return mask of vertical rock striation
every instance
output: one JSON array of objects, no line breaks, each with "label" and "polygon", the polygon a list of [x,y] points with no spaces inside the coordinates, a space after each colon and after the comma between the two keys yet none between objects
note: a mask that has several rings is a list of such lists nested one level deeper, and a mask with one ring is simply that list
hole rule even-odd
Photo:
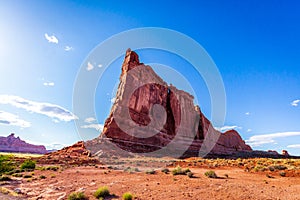
[{"label": "vertical rock striation", "polygon": [[[135,52],[128,49],[122,66],[122,71],[119,85],[115,100],[110,113],[105,123],[103,131],[98,139],[107,140],[111,141],[123,150],[135,153],[148,153],[157,151],[169,145],[169,151],[182,151],[181,157],[198,156],[200,151],[207,149],[211,154],[231,154],[238,151],[252,151],[252,149],[245,143],[237,132],[233,130],[221,133],[213,128],[211,122],[204,116],[199,107],[194,105],[194,97],[188,93],[166,83],[155,73],[151,67],[140,63],[138,55]],[[212,147],[208,147],[210,143],[213,143]]]}]

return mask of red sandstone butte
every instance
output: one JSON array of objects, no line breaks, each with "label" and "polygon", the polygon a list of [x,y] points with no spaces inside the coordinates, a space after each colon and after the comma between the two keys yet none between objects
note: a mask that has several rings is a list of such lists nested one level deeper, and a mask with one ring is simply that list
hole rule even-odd
[{"label": "red sandstone butte", "polygon": [[[151,67],[140,63],[138,55],[135,52],[128,49],[126,53],[122,68],[119,85],[114,104],[108,117],[105,122],[103,131],[97,139],[87,142],[88,146],[92,148],[94,153],[100,150],[92,146],[101,140],[108,140],[124,151],[135,153],[145,153],[152,156],[154,152],[159,152],[158,154],[164,156],[178,156],[179,153],[181,157],[200,156],[199,152],[206,152],[215,155],[227,155],[242,151],[252,151],[251,147],[245,144],[237,131],[233,130],[222,133],[214,129],[210,121],[204,116],[199,107],[194,105],[194,97],[190,94],[173,86],[166,83],[155,73]],[[165,114],[152,113],[151,106],[158,104],[165,110]],[[119,126],[119,124],[134,128],[129,128],[130,131],[135,130],[130,134]],[[159,130],[155,129],[159,123],[165,122]],[[126,109],[129,111],[129,115],[120,114]],[[144,129],[147,125],[150,129]],[[127,91],[135,90],[131,93]],[[152,114],[152,119],[149,114]]]}]

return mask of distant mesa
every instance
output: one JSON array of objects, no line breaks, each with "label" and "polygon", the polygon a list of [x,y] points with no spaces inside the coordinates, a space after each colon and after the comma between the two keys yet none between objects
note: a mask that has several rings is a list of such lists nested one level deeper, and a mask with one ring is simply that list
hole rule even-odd
[{"label": "distant mesa", "polygon": [[40,145],[36,145],[30,144],[22,140],[18,137],[15,137],[14,133],[11,133],[10,135],[6,137],[0,136],[0,152],[6,152],[23,153],[42,154],[44,154],[48,152],[45,147],[46,146]]},{"label": "distant mesa", "polygon": [[[103,131],[98,138],[86,142],[86,146],[94,154],[99,154],[103,155],[103,144],[109,142],[115,145],[115,149],[119,148],[122,152],[135,153],[149,153],[154,152],[163,148],[169,144],[173,144],[174,148],[165,152],[165,156],[172,156],[172,153],[183,151],[181,157],[187,157],[198,156],[203,144],[215,143],[210,151],[210,155],[230,155],[239,152],[252,152],[251,147],[245,143],[237,131],[233,130],[222,133],[213,128],[212,124],[204,115],[201,111],[200,107],[194,104],[194,97],[188,93],[164,82],[154,71],[151,67],[140,62],[137,53],[128,49],[121,69],[120,81],[116,95],[114,104],[108,117],[105,122]],[[165,111],[165,116],[155,114],[151,108],[154,104],[159,104]],[[120,125],[129,127],[136,126],[142,128],[137,128],[134,133],[129,134],[118,126]],[[166,122],[159,131],[154,126],[165,120]],[[182,132],[180,139],[174,140],[178,131]],[[129,116],[119,114],[127,109],[129,112]],[[134,88],[133,93],[128,97],[128,92]],[[150,125],[149,129],[143,129],[143,127]],[[210,141],[217,137],[217,141]],[[149,84],[144,84],[146,80]],[[150,115],[154,115],[154,120]],[[140,137],[148,135],[150,137]],[[137,71],[132,69],[138,68]]]}]

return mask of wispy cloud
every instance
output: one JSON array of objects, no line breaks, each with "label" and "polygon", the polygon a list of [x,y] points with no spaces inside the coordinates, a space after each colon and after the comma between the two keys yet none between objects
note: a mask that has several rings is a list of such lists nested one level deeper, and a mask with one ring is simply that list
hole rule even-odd
[{"label": "wispy cloud", "polygon": [[104,66],[102,64],[98,64],[99,69],[100,68]]},{"label": "wispy cloud", "polygon": [[94,69],[94,65],[89,62],[87,64],[86,70],[89,71],[93,70]]},{"label": "wispy cloud", "polygon": [[251,132],[253,130],[251,129],[247,129],[247,132]]},{"label": "wispy cloud", "polygon": [[288,145],[287,148],[300,148],[300,144],[291,144],[293,145]]},{"label": "wispy cloud", "polygon": [[267,134],[257,135],[251,136],[247,141],[246,139],[246,143],[254,147],[263,145],[264,144],[276,143],[275,139],[277,138],[281,138],[295,136],[300,136],[300,132],[278,132],[276,133]]},{"label": "wispy cloud", "polygon": [[300,100],[298,99],[297,99],[291,102],[291,104],[292,106],[297,107],[300,102]]},{"label": "wispy cloud", "polygon": [[96,121],[96,119],[92,117],[88,117],[90,118],[87,118],[83,121],[87,123],[91,123]]},{"label": "wispy cloud", "polygon": [[58,44],[58,39],[53,35],[51,35],[51,36],[46,33],[44,35],[46,39],[49,43],[53,43]]},{"label": "wispy cloud", "polygon": [[25,99],[18,96],[8,95],[0,95],[0,104],[9,104],[15,107],[24,109],[29,112],[32,113],[36,113],[44,115],[50,117],[50,118],[68,122],[69,121],[76,119],[78,119],[73,113],[62,107],[54,104],[43,102],[37,102]]},{"label": "wispy cloud", "polygon": [[246,112],[245,115],[250,115],[250,112]]},{"label": "wispy cloud", "polygon": [[227,126],[219,127],[215,127],[218,131],[225,132],[229,130],[237,129],[241,129],[243,128],[238,126],[232,125],[234,126]]},{"label": "wispy cloud", "polygon": [[64,49],[65,51],[69,51],[73,50],[73,47],[69,46],[65,46]]},{"label": "wispy cloud", "polygon": [[31,123],[27,121],[20,119],[19,116],[15,115],[14,114],[2,111],[0,111],[0,125],[4,125],[17,126],[22,128],[26,128],[31,126]]},{"label": "wispy cloud", "polygon": [[96,129],[98,131],[102,131],[104,126],[102,125],[104,124],[90,124],[86,125],[82,125],[81,128],[92,129]]},{"label": "wispy cloud", "polygon": [[44,82],[43,85],[46,86],[54,86],[55,85],[54,82]]}]

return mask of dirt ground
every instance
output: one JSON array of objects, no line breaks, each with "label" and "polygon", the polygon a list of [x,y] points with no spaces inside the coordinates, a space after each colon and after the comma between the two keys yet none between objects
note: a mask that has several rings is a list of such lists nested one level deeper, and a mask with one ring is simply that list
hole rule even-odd
[{"label": "dirt ground", "polygon": [[[33,172],[27,172],[23,173],[33,176],[30,178],[20,178],[14,177],[12,181],[2,183],[2,187],[20,194],[25,199],[66,199],[71,192],[80,191],[84,192],[90,199],[97,199],[92,195],[100,186],[107,186],[112,196],[106,199],[122,199],[122,194],[126,192],[134,193],[135,199],[140,199],[151,200],[162,199],[166,200],[171,199],[231,199],[239,199],[243,200],[248,199],[261,199],[265,200],[284,199],[300,199],[300,177],[282,177],[279,175],[272,175],[272,177],[267,177],[265,173],[261,173],[245,172],[243,169],[235,167],[227,167],[213,169],[220,178],[215,179],[209,178],[203,174],[210,169],[198,167],[189,167],[194,174],[194,178],[190,178],[185,175],[172,175],[172,173],[166,174],[157,168],[154,174],[146,174],[147,168],[141,165],[139,171],[118,169],[111,166],[95,165],[97,166],[82,166],[63,168],[57,171],[47,170],[36,170]],[[9,196],[1,194],[0,199],[10,199]]]}]

